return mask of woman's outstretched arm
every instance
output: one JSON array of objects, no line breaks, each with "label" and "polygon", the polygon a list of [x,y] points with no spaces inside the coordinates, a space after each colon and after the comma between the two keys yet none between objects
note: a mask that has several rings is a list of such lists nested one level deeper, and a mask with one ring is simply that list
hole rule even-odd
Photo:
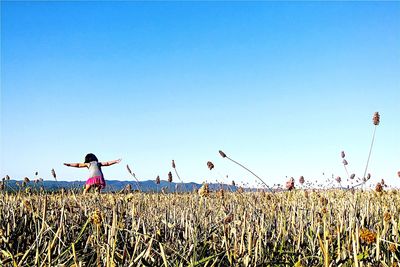
[{"label": "woman's outstretched arm", "polygon": [[88,166],[87,163],[64,163],[64,165],[70,167],[83,168]]},{"label": "woman's outstretched arm", "polygon": [[105,162],[101,162],[101,166],[110,166],[115,164],[121,162],[122,159],[116,159],[118,160],[114,160]]}]

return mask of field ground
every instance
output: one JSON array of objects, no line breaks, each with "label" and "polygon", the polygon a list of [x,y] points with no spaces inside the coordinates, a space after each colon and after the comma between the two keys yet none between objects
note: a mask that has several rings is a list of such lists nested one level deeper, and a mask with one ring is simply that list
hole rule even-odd
[{"label": "field ground", "polygon": [[84,195],[68,192],[31,194],[20,192],[16,194],[0,193],[0,266],[239,266],[398,266],[400,259],[400,192],[395,190],[382,192],[357,190],[353,191],[332,190],[326,191],[310,191],[296,190],[288,192],[272,193],[257,192],[249,193],[216,192],[204,193],[202,197],[195,193],[177,194],[147,194],[143,193],[113,194],[109,193]]}]

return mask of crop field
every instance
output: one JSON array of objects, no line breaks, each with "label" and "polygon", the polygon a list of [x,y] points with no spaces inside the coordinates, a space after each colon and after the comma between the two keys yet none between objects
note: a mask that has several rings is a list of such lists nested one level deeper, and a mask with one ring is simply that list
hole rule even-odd
[{"label": "crop field", "polygon": [[31,192],[4,193],[0,194],[0,266],[7,266],[398,266],[400,259],[400,194],[395,190],[337,190],[295,190],[275,193],[263,192],[236,192],[199,190],[199,192],[177,194],[149,193],[104,193],[76,194],[72,191],[63,191],[55,193]]}]

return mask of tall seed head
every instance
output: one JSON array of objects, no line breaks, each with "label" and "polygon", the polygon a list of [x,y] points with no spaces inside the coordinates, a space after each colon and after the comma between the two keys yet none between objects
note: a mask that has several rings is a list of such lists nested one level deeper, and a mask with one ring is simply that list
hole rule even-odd
[{"label": "tall seed head", "polygon": [[160,184],[160,177],[158,175],[156,178],[156,184]]},{"label": "tall seed head", "polygon": [[172,174],[170,171],[168,174],[168,182],[170,182],[171,184],[172,180]]},{"label": "tall seed head", "polygon": [[380,116],[378,112],[375,112],[373,118],[373,124],[375,125],[379,125],[380,121]]},{"label": "tall seed head", "polygon": [[353,174],[355,173],[351,174],[350,179],[354,179],[355,178],[355,174]]},{"label": "tall seed head", "polygon": [[219,150],[219,154],[224,158],[227,157],[225,153],[223,151]]},{"label": "tall seed head", "polygon": [[383,189],[382,185],[380,184],[382,183],[377,183],[376,188],[375,186],[375,191],[379,193],[381,193]]},{"label": "tall seed head", "polygon": [[175,170],[176,166],[174,160],[172,160],[172,168],[174,168]]},{"label": "tall seed head", "polygon": [[344,165],[348,165],[348,163],[346,159],[343,159],[343,163]]},{"label": "tall seed head", "polygon": [[341,157],[344,158],[345,158],[345,152],[343,150],[341,153]]},{"label": "tall seed head", "polygon": [[336,177],[336,182],[340,183],[341,181],[341,177],[339,176]]},{"label": "tall seed head", "polygon": [[207,165],[210,171],[211,170],[214,168],[214,164],[210,161],[209,162],[208,160]]},{"label": "tall seed head", "polygon": [[54,169],[53,170],[52,168],[51,173],[54,179],[55,178],[56,180],[56,173]]},{"label": "tall seed head", "polygon": [[295,182],[293,177],[292,176],[290,180],[286,182],[286,186],[287,190],[291,191],[292,190],[295,188],[294,183]]},{"label": "tall seed head", "polygon": [[128,164],[127,163],[126,167],[129,173],[132,175],[132,172]]}]

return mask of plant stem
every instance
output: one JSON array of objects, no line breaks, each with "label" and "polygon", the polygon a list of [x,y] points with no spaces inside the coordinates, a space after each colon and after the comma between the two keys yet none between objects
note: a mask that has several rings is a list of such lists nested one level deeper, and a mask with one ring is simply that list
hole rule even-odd
[{"label": "plant stem", "polygon": [[374,144],[375,134],[377,126],[378,125],[375,125],[373,133],[372,141],[371,143],[369,152],[367,161],[363,177],[365,181],[365,177],[367,172],[368,167],[371,154],[373,145]]},{"label": "plant stem", "polygon": [[[183,187],[183,182],[178,173],[175,167],[174,169],[176,174],[178,178],[181,183],[181,187]],[[186,187],[184,188],[185,190],[183,191],[186,191]],[[182,188],[181,189],[182,191]]]},{"label": "plant stem", "polygon": [[260,180],[267,188],[271,193],[274,193],[272,189],[258,176],[253,172],[238,162],[234,160],[227,156],[225,157],[227,158],[233,162],[240,166],[252,174]]}]

